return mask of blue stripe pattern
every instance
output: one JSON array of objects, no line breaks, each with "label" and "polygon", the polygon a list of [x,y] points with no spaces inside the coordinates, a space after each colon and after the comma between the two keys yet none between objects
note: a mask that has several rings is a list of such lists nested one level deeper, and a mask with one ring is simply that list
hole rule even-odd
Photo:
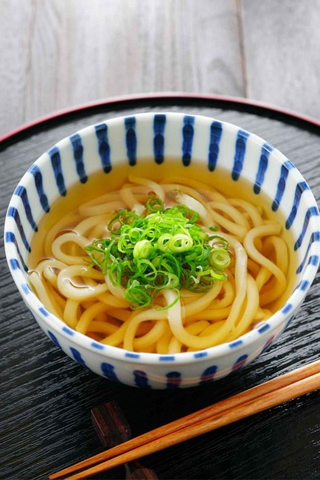
[{"label": "blue stripe pattern", "polygon": [[31,292],[31,290],[28,284],[24,283],[26,284],[21,284],[21,287],[24,293],[27,295]]},{"label": "blue stripe pattern", "polygon": [[71,144],[72,144],[74,160],[75,160],[77,173],[79,177],[81,183],[86,183],[88,179],[87,175],[86,175],[84,163],[83,156],[84,149],[82,143],[81,138],[79,134],[75,134],[70,137]]},{"label": "blue stripe pattern", "polygon": [[33,230],[37,233],[38,229],[33,217],[32,212],[30,205],[26,188],[23,186],[18,186],[15,191],[14,194],[20,197],[22,201],[25,210],[26,216]]},{"label": "blue stripe pattern", "polygon": [[14,207],[10,207],[8,211],[8,216],[14,218],[15,221],[21,237],[23,243],[25,247],[28,252],[31,252],[31,248],[28,242],[23,228],[18,210]]},{"label": "blue stripe pattern", "polygon": [[243,168],[243,164],[246,151],[246,143],[248,138],[250,134],[248,132],[241,130],[239,130],[237,136],[236,144],[235,148],[234,163],[232,171],[232,178],[235,182],[236,181],[238,180],[241,174],[241,172]]},{"label": "blue stripe pattern", "polygon": [[183,120],[183,124],[184,124],[182,131],[183,138],[182,149],[182,161],[184,166],[189,166],[191,161],[192,149],[194,134],[194,127],[195,117],[193,116],[186,115]]},{"label": "blue stripe pattern", "polygon": [[98,142],[98,150],[102,165],[105,173],[109,173],[112,169],[110,155],[110,147],[108,139],[108,128],[106,124],[102,123],[95,126],[95,131]]},{"label": "blue stripe pattern", "polygon": [[20,269],[21,271],[21,268],[19,263],[17,259],[10,259],[9,261],[10,265],[13,270]]},{"label": "blue stripe pattern", "polygon": [[15,246],[20,260],[24,270],[27,272],[28,270],[28,268],[24,261],[19,248],[17,241],[13,232],[6,232],[5,237],[6,244],[7,243],[14,243]]},{"label": "blue stripe pattern", "polygon": [[258,172],[257,172],[253,189],[255,194],[259,194],[261,190],[261,188],[264,182],[266,172],[268,167],[269,157],[270,153],[273,149],[269,144],[265,143],[262,148],[260,157],[259,162]]},{"label": "blue stripe pattern", "polygon": [[49,315],[49,314],[48,310],[43,307],[39,307],[39,312],[41,313],[46,317],[50,316]]},{"label": "blue stripe pattern", "polygon": [[143,371],[139,370],[135,370],[134,372],[133,370],[134,382],[137,387],[139,387],[149,389],[151,389],[151,387],[149,383],[148,382],[148,378],[147,374]]},{"label": "blue stripe pattern", "polygon": [[317,232],[313,232],[310,238],[308,247],[305,255],[303,260],[300,265],[297,269],[296,273],[299,274],[303,269],[307,260],[309,253],[311,247],[314,242],[319,242],[320,240],[320,232],[316,231]]},{"label": "blue stripe pattern", "polygon": [[55,146],[47,153],[50,157],[51,163],[53,170],[56,182],[59,192],[61,196],[65,196],[67,192],[63,175],[61,163],[61,158],[59,149]]},{"label": "blue stripe pattern", "polygon": [[306,213],[303,226],[302,231],[294,246],[294,250],[297,250],[301,246],[308,227],[310,220],[311,217],[320,215],[319,214],[318,210],[315,206],[309,208]]},{"label": "blue stripe pattern", "polygon": [[134,117],[126,117],[125,120],[126,137],[127,157],[128,157],[130,166],[134,166],[136,164],[137,156],[137,139],[135,130],[136,122],[136,118]]},{"label": "blue stripe pattern", "polygon": [[276,197],[275,198],[272,205],[272,209],[273,211],[277,211],[281,202],[285,190],[287,178],[290,170],[296,167],[289,161],[287,161],[283,163],[281,167],[280,178],[278,182]]},{"label": "blue stripe pattern", "polygon": [[28,170],[30,172],[29,173],[33,175],[37,192],[38,194],[39,200],[43,210],[47,213],[51,210],[50,209],[48,199],[45,193],[44,194],[43,183],[43,179],[42,174],[38,166],[34,165]]},{"label": "blue stripe pattern", "polygon": [[154,117],[153,127],[154,133],[153,145],[155,162],[158,164],[162,164],[164,160],[164,153],[165,139],[164,134],[166,122],[166,115],[162,114],[156,114]]},{"label": "blue stripe pattern", "polygon": [[305,182],[301,182],[297,184],[294,197],[294,202],[290,213],[285,225],[286,229],[290,229],[296,217],[302,194],[304,191],[309,189],[309,185]]},{"label": "blue stripe pattern", "polygon": [[221,122],[215,121],[211,123],[210,130],[210,141],[209,146],[208,163],[208,167],[210,171],[214,171],[216,167],[218,159],[219,153],[219,146],[221,139],[223,131],[223,127]]}]

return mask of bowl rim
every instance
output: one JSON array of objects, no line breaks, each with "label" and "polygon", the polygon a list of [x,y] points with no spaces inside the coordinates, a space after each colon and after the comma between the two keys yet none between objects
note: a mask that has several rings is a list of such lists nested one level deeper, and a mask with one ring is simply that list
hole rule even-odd
[{"label": "bowl rim", "polygon": [[[196,351],[171,354],[165,354],[138,352],[133,352],[98,342],[87,336],[70,328],[63,321],[47,310],[32,290],[24,291],[23,287],[27,284],[22,270],[13,268],[10,260],[18,258],[15,245],[5,241],[5,251],[9,270],[22,298],[30,311],[35,317],[39,316],[43,322],[66,340],[96,355],[103,357],[127,363],[154,365],[182,365],[204,360],[204,361],[213,360],[219,357],[223,357],[233,352],[239,352],[250,345],[254,344],[256,340],[272,336],[272,332],[276,330],[291,317],[295,315],[311,286],[319,267],[320,249],[320,242],[313,242],[310,249],[314,250],[318,256],[317,264],[308,264],[304,269],[300,282],[307,281],[307,287],[303,290],[296,287],[282,308],[276,312],[266,321],[261,321],[260,326],[268,324],[269,328],[260,333],[258,327],[230,342],[221,344]],[[142,119],[153,120],[155,115],[164,115],[168,117],[180,119],[185,117],[188,113],[159,111],[155,112],[135,113],[128,115],[116,117],[102,121],[97,124],[89,125],[75,132],[83,137],[92,134],[94,126],[104,123],[115,128],[119,126],[123,127],[124,120],[133,116]],[[248,140],[262,146],[267,142],[259,136],[234,124],[208,116],[190,114],[196,121],[208,124],[217,121],[231,131],[242,131],[250,134]],[[310,224],[314,224],[313,231],[320,231],[320,220],[318,206],[311,190],[310,191],[313,204],[317,209],[318,215],[310,218]],[[272,158],[282,164],[282,162],[290,160],[276,148],[272,147]],[[296,177],[297,182],[302,181],[307,183],[300,171],[296,167],[291,171]],[[47,152],[44,152],[29,168],[47,161]],[[64,147],[72,134],[62,139],[53,146],[60,148]],[[6,215],[4,230],[4,237],[9,230],[9,222],[8,215]],[[27,170],[19,182],[18,186],[24,181],[29,181]],[[13,192],[7,209],[11,208],[14,196]],[[99,349],[94,344],[100,345]],[[234,344],[231,349],[230,343]],[[205,355],[200,354],[205,351]]]}]

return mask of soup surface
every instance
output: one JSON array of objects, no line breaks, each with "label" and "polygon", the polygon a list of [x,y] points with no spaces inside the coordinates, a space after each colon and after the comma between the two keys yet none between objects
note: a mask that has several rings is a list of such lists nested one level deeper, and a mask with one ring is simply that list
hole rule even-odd
[{"label": "soup surface", "polygon": [[58,199],[40,223],[38,231],[34,236],[29,261],[29,280],[34,290],[46,308],[60,318],[70,327],[100,342],[133,351],[167,354],[198,350],[234,340],[267,319],[283,305],[291,292],[296,264],[292,241],[280,213],[272,211],[270,197],[255,194],[251,184],[241,179],[234,181],[226,171],[219,169],[211,173],[204,165],[186,169],[175,159],[160,166],[142,162],[133,169],[124,164],[110,172],[91,175],[85,184],[77,184],[69,189],[66,196]]}]

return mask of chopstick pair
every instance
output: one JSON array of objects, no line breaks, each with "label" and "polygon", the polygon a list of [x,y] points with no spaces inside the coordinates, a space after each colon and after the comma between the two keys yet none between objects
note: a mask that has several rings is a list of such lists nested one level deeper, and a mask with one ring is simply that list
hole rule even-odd
[{"label": "chopstick pair", "polygon": [[156,452],[250,416],[316,390],[320,388],[320,360],[319,360],[250,389],[151,431],[62,470],[49,476],[49,480],[54,480],[75,472],[80,469],[86,469],[71,476],[65,477],[71,480],[77,480],[86,478],[128,462]]}]

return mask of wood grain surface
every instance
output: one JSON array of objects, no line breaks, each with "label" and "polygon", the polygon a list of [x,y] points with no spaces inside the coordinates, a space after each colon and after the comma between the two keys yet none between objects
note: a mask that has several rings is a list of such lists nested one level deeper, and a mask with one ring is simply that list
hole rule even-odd
[{"label": "wood grain surface", "polygon": [[320,0],[265,0],[4,0],[0,0],[0,52],[1,58],[0,93],[0,136],[23,124],[53,111],[111,96],[145,92],[177,91],[220,94],[252,98],[278,105],[320,118],[320,31],[318,27],[320,19]]},{"label": "wood grain surface", "polygon": [[[2,233],[0,239],[0,298],[1,320],[0,350],[1,354],[0,405],[0,478],[4,480],[45,480],[48,474],[102,451],[91,422],[90,411],[94,406],[113,400],[117,401],[129,423],[135,436],[164,424],[319,358],[320,350],[319,305],[320,281],[319,274],[296,318],[271,348],[248,366],[217,382],[193,389],[169,391],[145,391],[110,382],[97,376],[74,362],[45,337],[26,308],[9,274],[3,252]],[[142,463],[155,471],[161,480],[318,480],[320,476],[320,393],[314,392],[306,396],[171,448],[144,458]],[[0,224],[1,231],[6,208],[14,188],[25,171],[36,158],[60,139],[89,124],[97,123],[107,118],[143,111],[179,111],[206,115],[234,123],[263,137],[295,163],[309,183],[318,202],[320,197],[319,163],[320,129],[307,130],[305,124],[296,125],[294,120],[283,116],[269,118],[267,112],[245,113],[211,101],[171,99],[158,100],[150,106],[142,102],[130,102],[120,105],[103,106],[56,120],[50,124],[36,127],[17,138],[13,144],[4,143],[0,149]],[[120,467],[96,477],[100,480],[124,479],[124,469]]]}]

